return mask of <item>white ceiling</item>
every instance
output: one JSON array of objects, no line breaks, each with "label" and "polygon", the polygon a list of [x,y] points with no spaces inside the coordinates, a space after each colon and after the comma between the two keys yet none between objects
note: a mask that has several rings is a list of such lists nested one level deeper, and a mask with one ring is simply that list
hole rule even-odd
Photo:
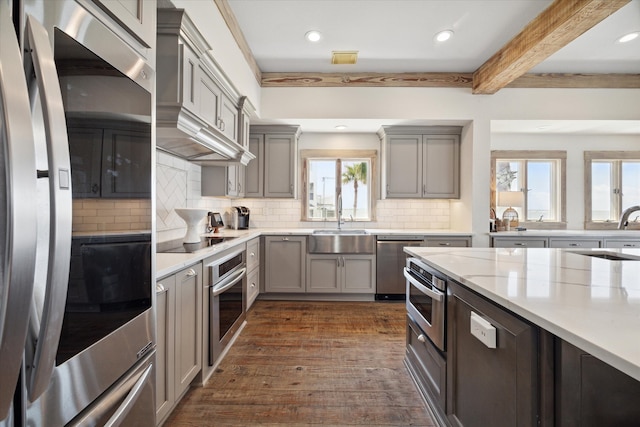
[{"label": "white ceiling", "polygon": [[[550,0],[252,0],[228,0],[234,14],[262,72],[473,72],[513,37],[529,22],[551,4]],[[640,0],[633,1],[534,68],[531,72],[584,73],[640,73],[640,38],[625,44],[615,42],[621,35],[634,31],[640,31]],[[359,51],[359,57],[356,65],[331,65],[332,50]],[[448,42],[439,44],[432,39],[436,32],[450,28],[455,34]],[[305,40],[304,35],[308,30],[319,30],[323,35],[322,40],[314,44]]]},{"label": "white ceiling", "polygon": [[[321,73],[366,72],[472,72],[478,68],[550,4],[550,0],[227,0],[234,14],[260,69],[264,72],[317,72]],[[633,1],[532,69],[532,73],[627,73],[640,74],[640,37],[624,45],[616,40],[627,32],[640,31],[640,0]],[[360,53],[356,65],[334,65],[330,63],[332,50],[355,50]],[[347,124],[350,132],[366,132],[379,129],[379,121],[357,120]],[[335,122],[327,123],[310,120],[302,126],[305,131],[334,131]],[[436,32],[451,28],[455,34],[449,42],[438,44],[433,39]],[[323,36],[320,42],[312,44],[303,37],[308,30],[319,30]],[[575,129],[581,122],[574,122],[567,126],[555,125],[552,129]],[[612,127],[588,126],[595,134]],[[536,132],[536,126],[524,127],[531,132]],[[628,132],[629,126],[623,124],[623,133]]]}]

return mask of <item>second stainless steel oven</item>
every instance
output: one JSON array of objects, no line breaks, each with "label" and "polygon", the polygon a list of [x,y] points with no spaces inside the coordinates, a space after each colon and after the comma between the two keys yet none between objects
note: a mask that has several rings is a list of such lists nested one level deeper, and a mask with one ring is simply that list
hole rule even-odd
[{"label": "second stainless steel oven", "polygon": [[437,275],[435,270],[416,258],[408,258],[404,270],[404,275],[406,279],[406,303],[408,315],[413,319],[436,347],[442,352],[446,351],[445,343],[446,297],[446,279]]},{"label": "second stainless steel oven", "polygon": [[246,317],[246,251],[243,244],[239,249],[228,253],[215,260],[207,266],[209,270],[209,349],[208,360],[209,366],[213,366],[244,322]]}]

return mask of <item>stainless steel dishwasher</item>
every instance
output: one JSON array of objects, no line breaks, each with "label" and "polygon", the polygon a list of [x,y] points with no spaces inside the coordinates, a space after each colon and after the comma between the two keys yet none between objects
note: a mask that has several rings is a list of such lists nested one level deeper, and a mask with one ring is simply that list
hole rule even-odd
[{"label": "stainless steel dishwasher", "polygon": [[414,235],[377,235],[377,259],[376,288],[375,300],[404,300],[406,292],[406,284],[403,272],[406,262],[407,254],[403,252],[403,248],[409,246],[423,246],[424,236]]}]

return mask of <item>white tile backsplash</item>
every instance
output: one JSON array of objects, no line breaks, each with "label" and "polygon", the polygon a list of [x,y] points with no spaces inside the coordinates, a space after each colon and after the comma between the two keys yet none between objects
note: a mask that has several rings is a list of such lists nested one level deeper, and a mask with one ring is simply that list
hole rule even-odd
[{"label": "white tile backsplash", "polygon": [[[241,205],[250,208],[250,226],[261,228],[313,228],[332,227],[336,221],[312,222],[301,221],[302,200],[282,199],[235,199],[201,196],[201,166],[159,151],[157,155],[157,238],[159,242],[182,238],[186,231],[186,225],[173,209],[181,207],[199,207],[222,213],[227,222],[231,207]],[[376,201],[376,221],[356,223],[358,228],[437,229],[451,229],[450,216],[450,204],[448,200],[387,199]],[[203,218],[203,233],[205,218]]]}]

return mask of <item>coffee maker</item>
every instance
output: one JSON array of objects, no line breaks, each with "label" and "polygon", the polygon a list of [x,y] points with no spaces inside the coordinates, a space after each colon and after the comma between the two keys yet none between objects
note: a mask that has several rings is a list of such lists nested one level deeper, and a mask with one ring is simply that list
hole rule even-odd
[{"label": "coffee maker", "polygon": [[249,218],[250,212],[248,208],[243,206],[236,206],[232,208],[232,215],[231,228],[236,229],[249,229]]}]

